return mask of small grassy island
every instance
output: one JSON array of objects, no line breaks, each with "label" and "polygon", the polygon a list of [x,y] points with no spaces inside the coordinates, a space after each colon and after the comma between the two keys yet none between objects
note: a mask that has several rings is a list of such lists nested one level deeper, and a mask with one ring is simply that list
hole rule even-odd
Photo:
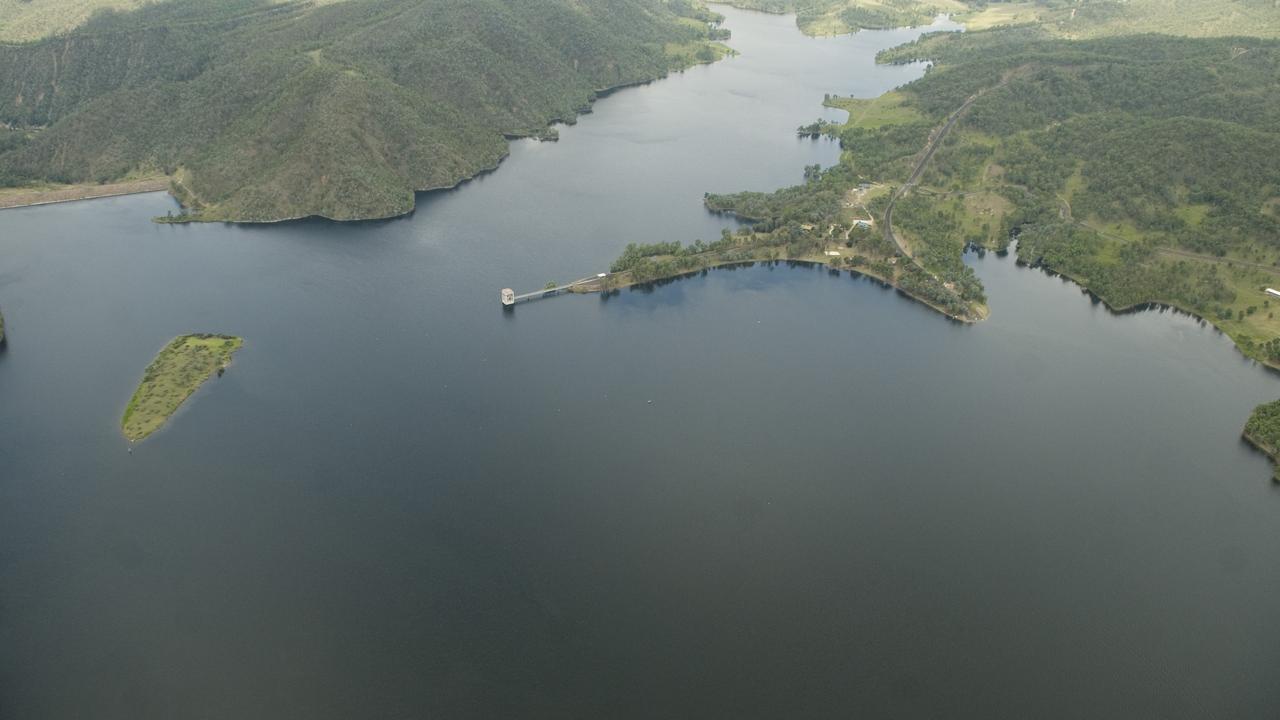
[{"label": "small grassy island", "polygon": [[5,347],[6,343],[5,324],[3,314],[4,313],[0,312],[0,348]]},{"label": "small grassy island", "polygon": [[[1280,463],[1280,400],[1257,406],[1247,422],[1243,431],[1243,438],[1256,448],[1270,457],[1274,463]],[[1280,468],[1277,468],[1273,478],[1276,482],[1280,483]]]},{"label": "small grassy island", "polygon": [[177,337],[164,347],[147,368],[142,380],[126,408],[121,425],[124,435],[131,441],[140,441],[161,428],[189,396],[210,378],[220,374],[230,365],[233,354],[243,346],[242,338],[224,335],[194,334]]}]

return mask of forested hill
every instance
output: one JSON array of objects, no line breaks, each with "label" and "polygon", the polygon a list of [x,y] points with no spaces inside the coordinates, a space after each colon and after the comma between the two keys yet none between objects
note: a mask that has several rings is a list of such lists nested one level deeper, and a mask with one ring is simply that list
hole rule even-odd
[{"label": "forested hill", "polygon": [[100,182],[138,173],[176,174],[176,190],[201,219],[262,221],[309,216],[348,219],[388,217],[412,210],[415,190],[451,186],[497,164],[507,151],[506,136],[543,133],[549,122],[573,119],[602,89],[651,80],[671,70],[718,57],[711,14],[686,0],[352,0],[334,3],[277,3],[266,0],[176,0],[130,12],[100,13],[71,33],[28,43],[0,45],[0,125],[0,182],[8,186],[45,182]]}]

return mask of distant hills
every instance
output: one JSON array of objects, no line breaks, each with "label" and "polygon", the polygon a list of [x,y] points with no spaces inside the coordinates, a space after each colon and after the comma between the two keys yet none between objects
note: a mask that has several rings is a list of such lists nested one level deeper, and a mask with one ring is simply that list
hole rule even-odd
[{"label": "distant hills", "polygon": [[859,30],[926,24],[938,14],[948,14],[971,30],[1034,25],[1057,37],[1077,39],[1151,32],[1198,37],[1245,36],[1280,37],[1280,7],[1275,0],[725,0],[733,6],[777,13],[796,13],[798,26],[805,32],[821,36]]},{"label": "distant hills", "polygon": [[[507,152],[507,136],[540,135],[551,122],[572,120],[601,90],[655,79],[674,69],[718,58],[726,49],[714,43],[716,16],[688,1],[674,0],[355,0],[321,3],[256,0],[174,0],[126,12],[106,11],[66,33],[0,48],[0,185],[99,182],[155,173],[174,176],[174,191],[198,220],[268,221],[309,216],[346,220],[388,217],[411,211],[415,190],[448,187],[496,165]],[[54,0],[78,7],[86,2]]]}]

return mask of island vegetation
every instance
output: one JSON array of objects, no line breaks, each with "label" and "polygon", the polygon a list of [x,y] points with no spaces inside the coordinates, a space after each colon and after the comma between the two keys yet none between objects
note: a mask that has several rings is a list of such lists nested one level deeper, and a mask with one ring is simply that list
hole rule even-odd
[{"label": "island vegetation", "polygon": [[160,429],[188,398],[202,385],[212,377],[221,375],[230,364],[233,356],[244,344],[241,338],[227,335],[193,334],[178,337],[165,346],[147,368],[137,389],[128,403],[121,422],[122,433],[132,442],[140,441]]},{"label": "island vegetation", "polygon": [[57,7],[76,17],[85,7],[126,7],[137,3],[58,0],[5,8],[4,29],[35,12],[46,19],[35,26],[61,32],[0,46],[0,187],[21,188],[109,183],[131,178],[169,177],[171,190],[187,209],[180,220],[270,221],[310,216],[347,220],[388,217],[412,211],[415,191],[449,187],[496,166],[508,151],[508,137],[546,136],[549,123],[572,121],[603,90],[652,80],[693,64],[713,61],[727,52],[717,16],[691,0],[353,0],[320,2],[253,0],[168,0],[125,11],[101,10],[70,30],[55,21]]},{"label": "island vegetation", "polygon": [[0,312],[0,350],[7,346],[7,337],[5,331],[5,322],[4,317],[2,312]]}]

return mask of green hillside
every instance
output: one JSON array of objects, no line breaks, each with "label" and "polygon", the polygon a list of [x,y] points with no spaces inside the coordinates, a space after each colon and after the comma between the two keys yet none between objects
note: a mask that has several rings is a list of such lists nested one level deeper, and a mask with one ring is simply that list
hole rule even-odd
[{"label": "green hillside", "polygon": [[[940,65],[906,90],[912,106],[936,123],[974,94],[980,94],[923,175],[922,188],[905,202],[894,220],[930,255],[954,258],[966,242],[999,248],[1016,236],[1021,259],[1073,277],[1117,309],[1155,303],[1174,305],[1209,319],[1233,337],[1248,356],[1280,365],[1280,327],[1263,288],[1280,285],[1280,219],[1275,211],[1280,184],[1280,43],[1252,38],[1190,39],[1151,35],[1073,42],[1042,39],[1030,31],[941,36],[885,53],[885,60],[933,57]],[[842,131],[857,168],[889,180],[900,179],[909,148],[902,157],[857,151],[903,132],[928,133],[928,123]]]},{"label": "green hillside", "polygon": [[540,134],[551,121],[571,120],[603,89],[655,79],[673,69],[718,58],[723,48],[711,42],[713,17],[690,3],[658,0],[355,0],[335,4],[273,3],[262,0],[175,0],[124,13],[102,13],[67,35],[0,47],[0,122],[18,130],[0,138],[0,187],[45,182],[97,182],[157,172],[176,176],[175,191],[201,220],[264,221],[315,215],[344,220],[393,216],[412,210],[415,190],[449,187],[495,165],[507,152],[506,136]]}]

